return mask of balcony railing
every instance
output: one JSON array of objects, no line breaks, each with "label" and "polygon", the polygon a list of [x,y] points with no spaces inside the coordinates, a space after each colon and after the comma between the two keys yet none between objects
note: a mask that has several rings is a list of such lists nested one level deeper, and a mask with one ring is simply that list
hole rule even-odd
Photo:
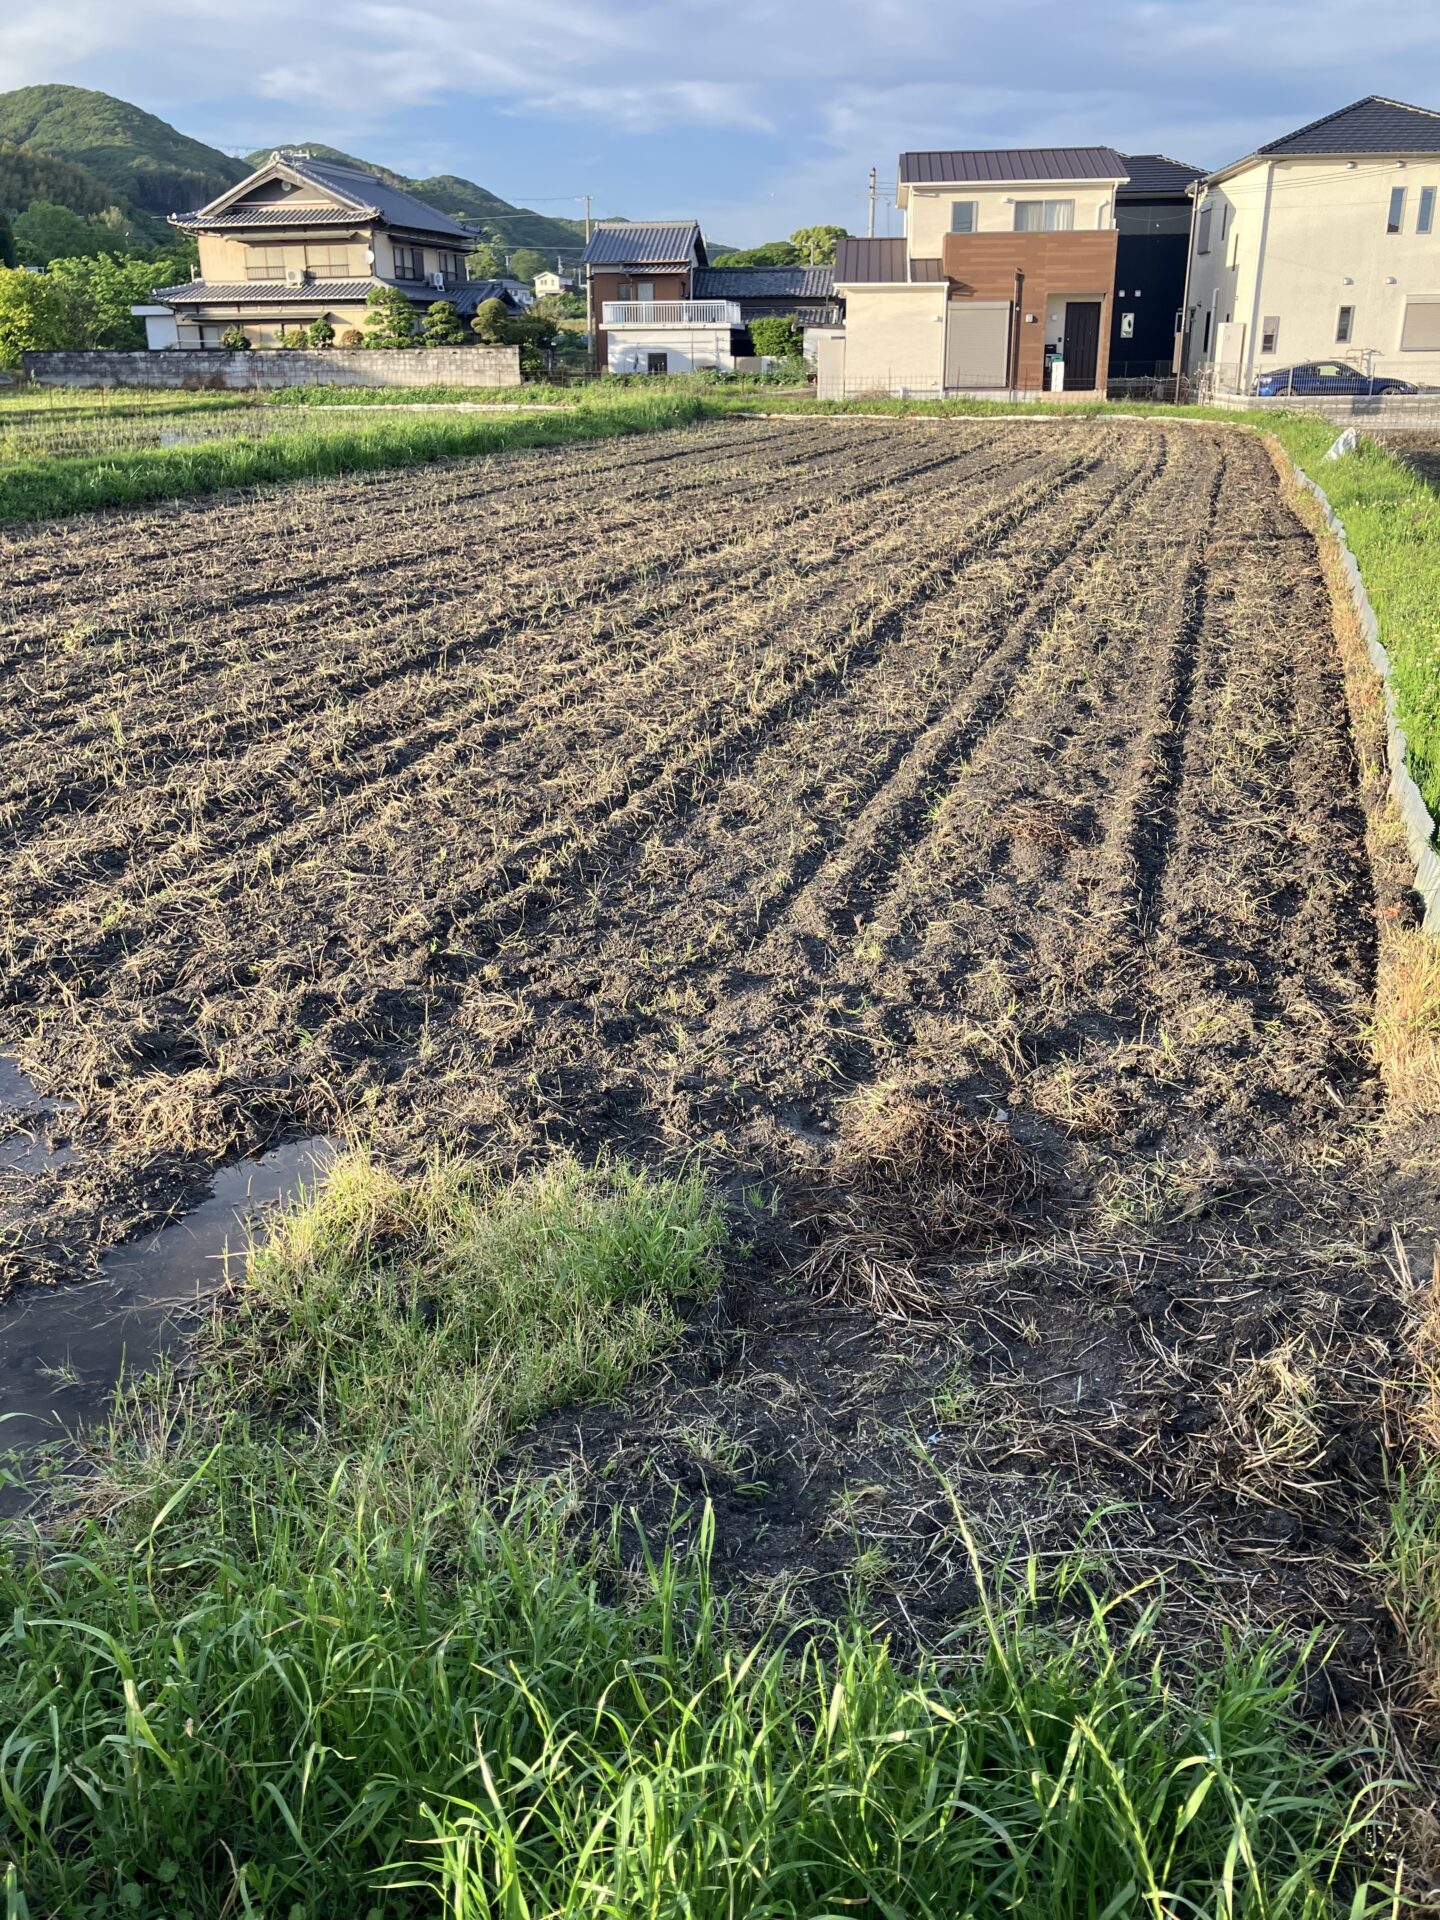
[{"label": "balcony railing", "polygon": [[609,302],[602,303],[602,326],[609,328],[633,326],[639,327],[702,326],[739,327],[742,321],[738,304],[721,300],[681,300],[677,301]]}]

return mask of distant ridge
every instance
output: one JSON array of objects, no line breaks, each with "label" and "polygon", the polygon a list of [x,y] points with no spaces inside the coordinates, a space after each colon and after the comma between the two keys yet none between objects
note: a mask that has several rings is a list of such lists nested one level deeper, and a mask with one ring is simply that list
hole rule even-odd
[{"label": "distant ridge", "polygon": [[79,165],[108,189],[112,203],[119,199],[149,214],[162,215],[200,205],[243,177],[248,170],[242,162],[183,134],[158,117],[106,93],[62,84],[45,84],[0,93],[0,139]]}]

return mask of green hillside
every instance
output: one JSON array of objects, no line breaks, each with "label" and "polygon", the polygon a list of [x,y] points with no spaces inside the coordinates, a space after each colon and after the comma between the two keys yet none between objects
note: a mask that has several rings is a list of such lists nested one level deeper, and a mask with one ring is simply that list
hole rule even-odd
[{"label": "green hillside", "polygon": [[59,84],[44,84],[0,93],[0,138],[82,166],[117,198],[153,216],[188,210],[205,203],[246,174],[245,164],[183,134],[156,116],[102,92]]},{"label": "green hillside", "polygon": [[[289,143],[297,150],[374,173],[393,185],[413,193],[441,211],[484,227],[504,249],[534,248],[549,255],[558,254],[570,264],[577,263],[584,244],[583,222],[552,217],[514,206],[470,180],[450,174],[419,179],[405,176],[390,168],[320,142],[298,141]],[[250,155],[248,165],[257,166],[269,158],[273,148]]]}]

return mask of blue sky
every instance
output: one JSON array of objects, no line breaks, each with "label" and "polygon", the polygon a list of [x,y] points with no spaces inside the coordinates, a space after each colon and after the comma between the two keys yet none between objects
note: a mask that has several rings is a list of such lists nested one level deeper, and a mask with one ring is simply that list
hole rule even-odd
[{"label": "blue sky", "polygon": [[326,0],[0,0],[0,89],[53,79],[117,92],[214,144],[239,150],[305,138],[327,141],[414,174],[452,171],[540,211],[574,215],[587,189],[598,213],[698,216],[711,236],[746,245],[816,220],[864,230],[866,170],[873,164],[893,191],[896,154],[905,147],[1103,142],[1213,166],[1370,91],[1440,109],[1440,9],[1433,0],[1374,0],[1362,10],[1335,0],[1126,0],[1012,0],[994,7],[900,0],[738,0],[616,6],[591,0]]}]

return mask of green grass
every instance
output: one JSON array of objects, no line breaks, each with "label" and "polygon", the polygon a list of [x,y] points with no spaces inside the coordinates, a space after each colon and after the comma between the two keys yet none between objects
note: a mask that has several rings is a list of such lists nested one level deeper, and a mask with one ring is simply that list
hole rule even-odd
[{"label": "green grass", "polygon": [[294,431],[228,439],[210,444],[127,450],[54,459],[22,459],[0,466],[0,523],[33,520],[105,506],[200,494],[228,488],[416,464],[665,428],[700,418],[700,405],[688,396],[633,396],[615,400],[613,404],[561,413],[432,414],[409,413],[322,429],[298,423]]},{"label": "green grass", "polygon": [[99,1482],[79,1485],[77,1513],[0,1545],[0,1857],[11,1920],[53,1915],[336,1920],[447,1914],[451,1920],[807,1920],[824,1915],[1091,1920],[1209,1914],[1285,1920],[1392,1910],[1363,1877],[1369,1800],[1294,1714],[1295,1653],[1258,1641],[1205,1668],[1162,1661],[1159,1603],[1093,1601],[1073,1568],[997,1572],[944,1646],[906,1667],[860,1622],[745,1625],[711,1586],[708,1524],[687,1552],[660,1550],[638,1570],[584,1532],[565,1484],[501,1490],[506,1436],[550,1405],[623,1391],[627,1377],[675,1339],[681,1302],[714,1285],[725,1227],[701,1181],[558,1163],[508,1184],[443,1161],[408,1183],[355,1158],[253,1254],[243,1295],[202,1340],[193,1377],[134,1392],[117,1412]]}]

